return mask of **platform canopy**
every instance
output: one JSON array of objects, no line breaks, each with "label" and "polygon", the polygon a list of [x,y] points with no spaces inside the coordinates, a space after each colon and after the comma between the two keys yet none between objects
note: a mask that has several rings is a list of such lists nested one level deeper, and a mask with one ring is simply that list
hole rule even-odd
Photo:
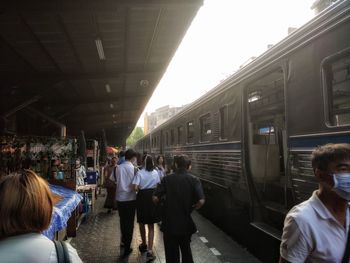
[{"label": "platform canopy", "polygon": [[197,12],[204,0],[46,0],[16,1],[6,0],[1,3],[0,16],[0,74],[2,131],[20,134],[55,135],[58,131],[48,120],[66,125],[68,135],[78,136],[83,129],[87,137],[94,137],[104,129],[109,144],[122,145],[134,127],[143,110]]}]

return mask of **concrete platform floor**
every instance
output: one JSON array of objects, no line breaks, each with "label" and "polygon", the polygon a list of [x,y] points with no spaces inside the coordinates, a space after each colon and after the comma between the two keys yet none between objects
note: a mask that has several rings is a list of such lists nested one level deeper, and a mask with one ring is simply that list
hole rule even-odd
[{"label": "concrete platform floor", "polygon": [[[84,263],[112,263],[121,262],[140,263],[147,262],[145,254],[141,254],[138,250],[138,246],[141,240],[137,223],[135,221],[134,235],[132,243],[133,251],[128,258],[124,259],[119,257],[123,252],[119,247],[120,242],[119,219],[117,210],[110,214],[103,208],[104,198],[103,194],[97,197],[95,211],[89,214],[85,221],[80,226],[77,232],[77,237],[72,239],[71,243],[77,250]],[[243,248],[209,221],[194,211],[193,217],[196,223],[199,232],[193,235],[191,244],[193,256],[196,263],[216,263],[220,262],[229,263],[257,263],[259,261]],[[156,225],[155,230],[154,252],[156,256],[155,263],[161,263],[165,262],[164,248],[163,244],[162,233]]]}]

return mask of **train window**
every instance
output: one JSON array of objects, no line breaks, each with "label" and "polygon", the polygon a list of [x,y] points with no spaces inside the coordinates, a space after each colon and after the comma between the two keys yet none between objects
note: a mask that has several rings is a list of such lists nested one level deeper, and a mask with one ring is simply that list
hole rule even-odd
[{"label": "train window", "polygon": [[262,98],[261,93],[261,91],[260,90],[256,90],[256,91],[251,92],[248,97],[248,102],[251,103],[258,100]]},{"label": "train window", "polygon": [[262,145],[277,144],[277,136],[278,131],[284,130],[285,115],[284,110],[284,77],[282,69],[278,68],[256,80],[248,86],[248,90],[247,97],[250,126],[249,128],[253,138],[253,145]]},{"label": "train window", "polygon": [[267,125],[255,127],[255,130],[253,140],[253,144],[259,145],[276,144],[275,128],[273,126],[269,125],[265,124]]},{"label": "train window", "polygon": [[174,131],[175,130],[171,129],[170,136],[171,145],[174,145],[175,144],[175,140]]},{"label": "train window", "polygon": [[323,64],[323,69],[325,81],[327,87],[329,111],[329,124],[333,126],[340,126],[350,124],[350,53],[348,49],[345,56],[342,52],[331,58]]},{"label": "train window", "polygon": [[228,129],[228,107],[226,104],[224,107],[220,108],[220,139],[222,140],[227,139]]},{"label": "train window", "polygon": [[187,143],[193,143],[194,141],[194,123],[195,122],[191,121],[187,123]]},{"label": "train window", "polygon": [[182,139],[183,141],[182,137],[183,139],[183,126],[179,126],[177,130],[178,139],[177,141],[180,146],[183,142]]},{"label": "train window", "polygon": [[210,140],[212,131],[211,128],[211,121],[210,114],[208,113],[200,118],[200,138],[201,142],[211,141]]}]

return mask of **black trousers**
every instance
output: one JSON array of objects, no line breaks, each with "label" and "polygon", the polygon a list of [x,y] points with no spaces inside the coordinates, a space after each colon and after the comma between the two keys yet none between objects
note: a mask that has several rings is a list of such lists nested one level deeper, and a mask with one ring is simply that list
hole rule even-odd
[{"label": "black trousers", "polygon": [[179,236],[177,236],[166,234],[163,235],[164,245],[165,249],[166,263],[180,263],[179,249],[180,250],[181,250],[182,263],[193,263],[193,259],[190,245],[191,239],[191,235]]},{"label": "black trousers", "polygon": [[134,222],[136,205],[136,201],[131,201],[119,202],[118,200],[118,206],[120,221],[120,228],[122,236],[122,242],[124,243],[125,247],[126,250],[130,248],[131,243],[133,235]]}]

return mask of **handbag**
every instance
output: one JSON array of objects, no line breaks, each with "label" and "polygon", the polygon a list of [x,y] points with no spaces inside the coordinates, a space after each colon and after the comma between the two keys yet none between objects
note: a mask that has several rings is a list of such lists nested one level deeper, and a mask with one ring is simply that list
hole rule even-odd
[{"label": "handbag", "polygon": [[105,188],[116,188],[116,167],[115,167],[112,173],[113,176],[115,181],[113,181],[108,178],[106,180],[104,184]]},{"label": "handbag", "polygon": [[63,241],[58,241],[54,240],[55,248],[56,248],[57,258],[57,262],[60,263],[71,263],[69,254],[68,249],[65,242]]},{"label": "handbag", "polygon": [[115,182],[111,181],[113,180],[107,179],[106,178],[105,185],[104,183],[105,188],[115,188],[116,187]]}]

